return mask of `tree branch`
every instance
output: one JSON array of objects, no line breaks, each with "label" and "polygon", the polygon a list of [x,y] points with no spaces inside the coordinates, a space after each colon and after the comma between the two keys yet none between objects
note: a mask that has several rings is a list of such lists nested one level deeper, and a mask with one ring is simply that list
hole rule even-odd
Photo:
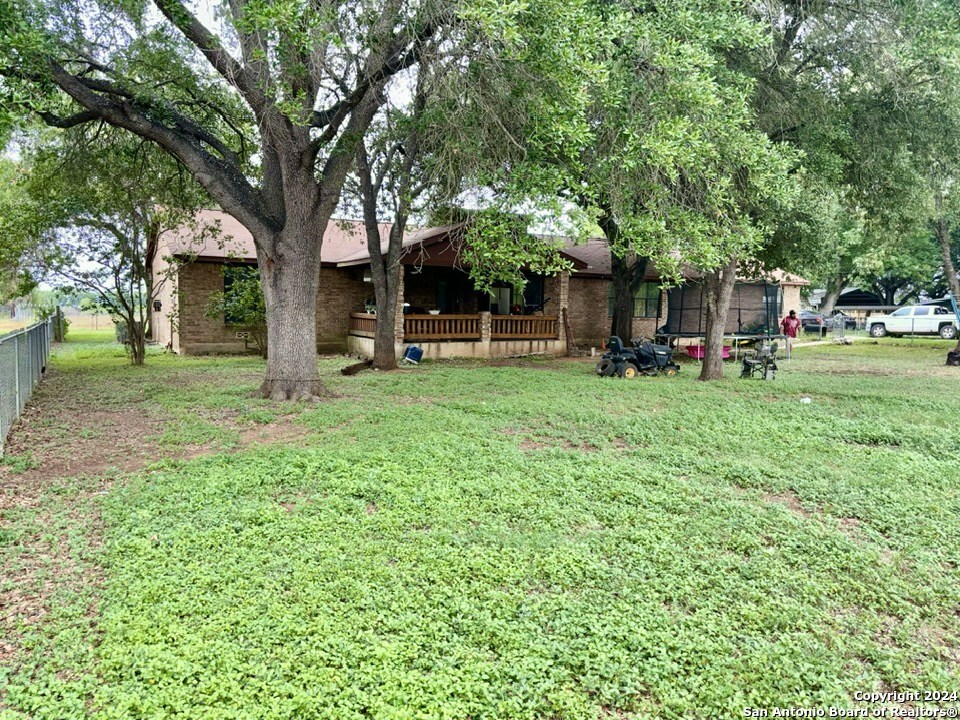
[{"label": "tree branch", "polygon": [[217,37],[212,33],[178,0],[152,0],[159,10],[192,44],[196,46],[218,73],[237,89],[251,108],[258,116],[262,114],[267,104],[267,97],[248,68],[237,61],[222,45]]},{"label": "tree branch", "polygon": [[73,76],[55,61],[50,58],[51,79],[68,95],[79,104],[111,125],[125,129],[162,147],[189,168],[198,181],[225,210],[243,223],[256,238],[264,238],[276,232],[280,227],[264,208],[262,196],[249,182],[234,158],[220,159],[202,148],[201,140],[186,130],[192,122],[180,123],[180,127],[171,128],[152,118],[149,113],[119,92],[115,95],[105,95],[94,91],[84,79]]},{"label": "tree branch", "polygon": [[65,117],[46,111],[42,111],[38,113],[41,118],[47,125],[63,129],[68,129],[99,119],[99,115],[92,111],[87,110]]}]

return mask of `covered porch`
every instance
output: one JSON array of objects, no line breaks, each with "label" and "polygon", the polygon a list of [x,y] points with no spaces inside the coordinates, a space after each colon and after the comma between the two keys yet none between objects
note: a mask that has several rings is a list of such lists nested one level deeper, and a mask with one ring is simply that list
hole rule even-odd
[{"label": "covered porch", "polygon": [[[397,355],[401,356],[406,346],[416,343],[424,352],[424,356],[433,359],[460,357],[504,357],[529,354],[564,355],[568,352],[563,316],[566,311],[569,291],[569,272],[563,272],[555,276],[529,275],[522,296],[509,287],[495,287],[490,293],[478,291],[464,271],[454,267],[429,267],[404,265],[397,304],[404,310],[397,314],[394,331]],[[351,312],[349,320],[348,351],[362,357],[372,357],[376,322],[376,312]]]}]

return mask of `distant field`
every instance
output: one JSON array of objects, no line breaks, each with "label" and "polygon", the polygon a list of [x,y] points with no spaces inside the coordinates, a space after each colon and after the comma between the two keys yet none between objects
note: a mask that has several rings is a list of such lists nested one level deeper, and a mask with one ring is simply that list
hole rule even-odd
[{"label": "distant field", "polygon": [[[70,322],[69,330],[90,330],[113,329],[112,320],[106,314],[96,314],[69,310],[65,314]],[[0,335],[31,325],[39,321],[38,316],[30,315],[11,319],[7,317],[0,317]]]}]

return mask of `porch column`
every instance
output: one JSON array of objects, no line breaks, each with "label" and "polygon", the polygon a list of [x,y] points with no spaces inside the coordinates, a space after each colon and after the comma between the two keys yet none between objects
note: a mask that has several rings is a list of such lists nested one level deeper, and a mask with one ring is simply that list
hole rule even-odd
[{"label": "porch column", "polygon": [[491,349],[491,339],[492,329],[491,314],[489,311],[479,312],[480,332],[481,336],[478,345],[478,350],[477,355],[483,357],[490,357]]},{"label": "porch column", "polygon": [[566,325],[564,321],[569,312],[569,283],[570,275],[569,271],[565,270],[559,274],[557,286],[558,284],[558,304],[559,309],[558,318],[558,339],[565,344],[567,340]]},{"label": "porch column", "polygon": [[403,309],[404,295],[404,286],[405,266],[401,265],[398,280],[398,294],[395,321],[395,343],[402,344],[405,339],[405,321]]}]

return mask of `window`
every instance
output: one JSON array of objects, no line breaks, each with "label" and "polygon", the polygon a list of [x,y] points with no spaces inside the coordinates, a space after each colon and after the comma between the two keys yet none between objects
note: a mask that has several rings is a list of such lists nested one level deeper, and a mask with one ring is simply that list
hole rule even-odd
[{"label": "window", "polygon": [[525,307],[529,310],[540,310],[549,298],[545,298],[545,280],[543,275],[524,272],[523,274],[526,282],[521,300],[513,300],[516,302],[522,302]]},{"label": "window", "polygon": [[899,309],[892,314],[892,316],[897,317],[909,316],[912,309],[908,307]]},{"label": "window", "polygon": [[915,316],[926,316],[930,314],[930,307],[915,307]]},{"label": "window", "polygon": [[250,282],[259,283],[259,275],[256,266],[244,265],[225,265],[223,269],[224,297],[224,320],[226,324],[243,324],[244,320],[243,313],[243,302],[239,297],[248,290]]},{"label": "window", "polygon": [[[646,282],[641,284],[634,295],[634,305],[633,316],[641,318],[654,318],[658,317],[661,303],[661,291],[657,282]],[[611,282],[609,294],[608,315],[613,316],[613,285]]]},{"label": "window", "polygon": [[943,307],[937,306],[935,312],[938,315],[946,315],[951,314],[947,309]]},{"label": "window", "polygon": [[511,287],[504,287],[500,286],[491,288],[490,312],[495,315],[505,315],[510,314],[511,307],[512,291]]}]

